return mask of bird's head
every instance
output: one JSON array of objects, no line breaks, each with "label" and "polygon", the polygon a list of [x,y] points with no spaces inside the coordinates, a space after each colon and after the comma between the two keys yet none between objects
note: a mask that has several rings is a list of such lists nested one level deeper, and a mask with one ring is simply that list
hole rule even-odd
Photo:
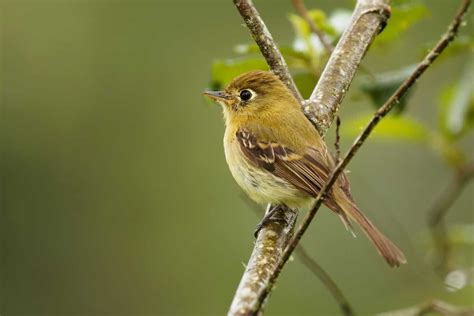
[{"label": "bird's head", "polygon": [[227,119],[237,117],[259,116],[286,108],[299,107],[298,103],[291,92],[276,75],[267,71],[252,71],[243,74],[235,78],[221,91],[205,91],[204,94],[222,105]]}]

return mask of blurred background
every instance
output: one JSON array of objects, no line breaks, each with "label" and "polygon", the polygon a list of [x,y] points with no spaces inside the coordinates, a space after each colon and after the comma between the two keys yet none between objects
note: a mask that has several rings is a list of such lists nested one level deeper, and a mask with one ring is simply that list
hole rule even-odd
[{"label": "blurred background", "polygon": [[[225,162],[222,143],[224,127],[220,108],[204,99],[200,92],[216,84],[215,60],[236,57],[235,45],[251,43],[249,34],[231,1],[4,0],[1,4],[1,112],[0,315],[221,315],[226,313],[253,246],[253,230],[259,220],[232,179]],[[408,264],[396,270],[388,268],[362,234],[354,240],[335,216],[323,208],[302,241],[307,250],[330,273],[360,316],[408,307],[433,298],[465,306],[473,305],[472,265],[474,185],[468,183],[446,216],[449,227],[459,227],[451,261],[452,270],[438,273],[426,215],[437,197],[445,191],[462,160],[472,160],[474,150],[472,134],[457,138],[447,138],[442,142],[457,145],[454,164],[421,142],[373,136],[349,166],[353,193],[361,208],[407,254]],[[427,12],[388,46],[375,47],[364,59],[364,68],[375,75],[416,63],[444,30],[458,7],[457,1],[426,1]],[[296,258],[287,265],[267,306],[268,315],[339,315],[338,307],[321,283]],[[470,55],[460,52],[433,66],[417,84],[402,115],[432,130],[438,129],[443,90],[461,78]],[[291,46],[296,36],[287,14],[295,12],[290,1],[254,1],[278,43]],[[348,129],[356,118],[374,111],[371,101],[356,91],[346,98],[342,106],[343,152],[351,144],[354,134]],[[331,13],[336,8],[352,9],[352,1],[307,1],[305,5]],[[472,23],[460,31],[465,35],[472,31]],[[330,131],[327,138],[332,142],[334,131]]]}]

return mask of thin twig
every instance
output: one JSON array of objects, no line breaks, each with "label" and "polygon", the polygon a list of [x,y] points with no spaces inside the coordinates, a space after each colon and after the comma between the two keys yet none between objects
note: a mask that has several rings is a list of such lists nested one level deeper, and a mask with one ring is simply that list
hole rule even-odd
[{"label": "thin twig", "polygon": [[351,19],[349,27],[344,31],[329,60],[318,82],[311,95],[310,99],[305,102],[303,108],[306,115],[317,127],[320,134],[324,135],[330,126],[349,87],[360,63],[365,54],[376,35],[383,29],[390,15],[390,10],[388,4],[388,0],[359,0],[356,6]]},{"label": "thin twig", "polygon": [[443,274],[449,269],[448,264],[451,249],[446,230],[446,226],[444,220],[447,213],[452,205],[460,195],[467,184],[474,176],[474,161],[472,161],[465,165],[458,170],[450,184],[446,187],[438,197],[428,212],[428,225],[432,233],[433,238],[438,254],[438,259],[437,270]]},{"label": "thin twig", "polygon": [[335,143],[336,155],[335,160],[337,164],[340,160],[341,151],[340,148],[340,129],[341,121],[340,116],[337,116],[336,119],[336,138]]},{"label": "thin twig", "polygon": [[288,67],[271,34],[264,23],[251,0],[233,0],[236,7],[243,18],[253,38],[267,62],[270,68],[286,85],[293,93],[300,103],[302,103],[303,99],[295,84],[293,79],[288,69]]},{"label": "thin twig", "polygon": [[303,1],[304,0],[292,0],[294,6],[298,13],[308,24],[311,30],[318,38],[326,50],[330,54],[334,50],[333,46],[325,35],[318,27],[309,14],[309,13]]},{"label": "thin twig", "polygon": [[265,301],[285,264],[298,244],[299,241],[310,224],[323,202],[323,199],[345,167],[350,161],[380,121],[406,93],[409,89],[443,51],[455,37],[461,24],[462,19],[472,0],[464,0],[459,10],[453,19],[447,30],[435,46],[419,64],[409,78],[406,79],[397,90],[374,115],[341,161],[336,166],[325,185],[321,189],[316,199],[313,207],[308,213],[301,224],[295,232],[281,258],[267,285],[261,289],[252,311],[254,314],[260,311]]}]

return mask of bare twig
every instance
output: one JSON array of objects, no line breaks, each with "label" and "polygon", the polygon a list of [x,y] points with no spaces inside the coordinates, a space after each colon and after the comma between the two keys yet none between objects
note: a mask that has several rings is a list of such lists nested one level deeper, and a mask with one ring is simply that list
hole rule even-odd
[{"label": "bare twig", "polygon": [[340,150],[340,132],[339,134],[341,122],[340,116],[337,116],[336,119],[336,138],[335,143],[336,155],[335,160],[337,164],[340,160],[341,151]]},{"label": "bare twig", "polygon": [[261,52],[270,68],[287,86],[293,93],[300,103],[304,100],[302,97],[294,82],[287,65],[273,38],[252,2],[252,0],[233,0],[236,7],[243,18],[253,38],[257,44]]},{"label": "bare twig", "polygon": [[271,291],[276,280],[285,264],[298,244],[298,243],[322,204],[325,196],[345,167],[350,161],[380,121],[406,93],[409,89],[443,51],[455,37],[461,24],[462,19],[472,0],[464,0],[459,10],[453,19],[447,30],[435,46],[418,65],[414,71],[401,85],[397,90],[375,114],[357,138],[354,143],[341,161],[335,167],[326,183],[322,188],[315,201],[313,208],[309,211],[307,215],[292,237],[279,262],[276,269],[271,276],[267,285],[261,288],[258,298],[253,307],[252,312],[256,313],[260,311],[264,302]]},{"label": "bare twig", "polygon": [[381,313],[377,316],[415,316],[430,315],[434,312],[440,315],[445,316],[474,316],[474,310],[467,308],[462,308],[454,306],[442,301],[434,300],[429,302],[421,304],[417,306],[407,308],[399,310]]},{"label": "bare twig", "polygon": [[369,46],[375,37],[384,27],[390,15],[388,0],[358,0],[349,27],[344,31],[327,64],[309,100],[305,102],[303,109],[306,115],[317,127],[320,134],[324,135],[328,128],[329,128],[350,85],[358,67]]},{"label": "bare twig", "polygon": [[442,192],[438,197],[428,212],[428,222],[438,254],[438,259],[437,270],[443,274],[449,269],[449,264],[448,260],[450,256],[451,247],[447,235],[445,223],[444,219],[449,209],[459,196],[468,182],[474,177],[474,161],[471,162],[460,168],[456,173],[454,178],[451,182]]},{"label": "bare twig", "polygon": [[335,49],[334,48],[328,39],[325,35],[318,27],[313,20],[309,14],[303,0],[292,0],[294,6],[298,13],[308,24],[311,30],[318,38],[326,50],[327,52],[331,53]]}]

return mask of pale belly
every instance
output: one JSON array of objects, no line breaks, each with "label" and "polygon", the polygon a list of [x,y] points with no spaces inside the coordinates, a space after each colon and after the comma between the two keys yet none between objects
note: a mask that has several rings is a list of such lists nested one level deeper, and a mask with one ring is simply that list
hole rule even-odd
[{"label": "pale belly", "polygon": [[228,143],[224,142],[225,152],[226,159],[230,170],[234,178],[239,185],[252,199],[258,203],[271,203],[273,204],[282,203],[292,208],[298,208],[306,206],[313,200],[305,193],[298,190],[295,186],[263,169],[255,167],[251,162],[246,159],[240,149],[240,145],[236,142]]}]

